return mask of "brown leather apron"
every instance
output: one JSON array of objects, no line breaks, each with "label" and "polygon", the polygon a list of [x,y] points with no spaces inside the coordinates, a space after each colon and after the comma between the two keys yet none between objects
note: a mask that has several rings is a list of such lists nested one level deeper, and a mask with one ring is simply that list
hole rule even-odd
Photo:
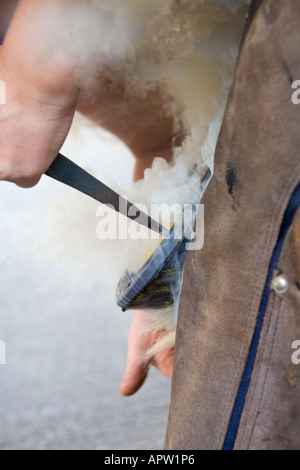
[{"label": "brown leather apron", "polygon": [[300,365],[293,363],[293,343],[300,338],[300,209],[300,105],[292,104],[292,83],[300,78],[300,0],[263,0],[252,4],[253,19],[243,41],[216,151],[215,174],[203,198],[205,209],[205,242],[202,251],[191,251],[188,256],[180,305],[169,421],[165,447],[169,449],[300,449]]}]

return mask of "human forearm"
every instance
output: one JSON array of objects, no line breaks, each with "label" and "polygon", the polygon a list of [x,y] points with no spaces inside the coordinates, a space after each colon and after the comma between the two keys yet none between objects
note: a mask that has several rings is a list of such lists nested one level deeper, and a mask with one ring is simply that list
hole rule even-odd
[{"label": "human forearm", "polygon": [[63,35],[63,31],[58,31],[55,27],[55,16],[59,17],[61,29],[68,21],[68,14],[71,4],[76,5],[82,0],[54,0],[41,2],[36,0],[20,0],[6,35],[4,44],[1,49],[2,62],[3,66],[0,73],[8,73],[9,69],[16,79],[20,79],[25,86],[30,83],[33,89],[37,88],[48,96],[51,92],[55,100],[62,96],[74,94],[74,90],[78,87],[73,72],[75,65],[75,61],[68,51],[68,40],[57,37]]},{"label": "human forearm", "polygon": [[0,179],[14,182],[25,187],[34,185],[50,165],[60,149],[68,133],[73,117],[79,91],[77,86],[70,77],[70,61],[60,58],[55,52],[46,54],[46,48],[44,59],[40,59],[43,49],[48,45],[40,29],[46,19],[45,11],[40,7],[46,3],[32,0],[21,0],[8,30],[4,44],[0,49],[0,79],[6,84],[6,104],[0,106]]}]

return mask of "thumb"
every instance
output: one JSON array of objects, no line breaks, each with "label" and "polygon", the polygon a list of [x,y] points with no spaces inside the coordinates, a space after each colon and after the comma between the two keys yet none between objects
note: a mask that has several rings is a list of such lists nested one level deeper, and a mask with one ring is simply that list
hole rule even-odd
[{"label": "thumb", "polygon": [[137,392],[144,382],[147,376],[150,364],[133,357],[129,356],[124,376],[122,383],[120,387],[120,393],[125,396],[130,396]]},{"label": "thumb", "polygon": [[151,363],[151,360],[145,358],[145,353],[149,345],[149,334],[140,332],[143,331],[143,326],[147,320],[147,318],[143,312],[137,311],[136,310],[132,323],[129,335],[128,344],[128,355],[127,364],[124,377],[119,392],[125,396],[129,396],[133,394],[141,387],[145,380]]}]

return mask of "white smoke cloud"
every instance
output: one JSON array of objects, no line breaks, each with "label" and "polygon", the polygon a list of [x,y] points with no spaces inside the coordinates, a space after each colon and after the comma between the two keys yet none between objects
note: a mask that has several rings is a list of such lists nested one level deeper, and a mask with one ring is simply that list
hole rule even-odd
[{"label": "white smoke cloud", "polygon": [[[92,0],[88,2],[76,2],[66,23],[49,23],[49,32],[58,31],[56,40],[67,42],[68,52],[78,62],[73,72],[82,79],[85,75],[90,85],[90,100],[93,95],[93,88],[96,84],[91,77],[110,64],[120,75],[128,93],[142,96],[159,84],[172,99],[168,110],[176,122],[182,121],[187,135],[180,147],[174,148],[174,162],[169,166],[158,154],[151,169],[146,170],[144,179],[130,186],[115,182],[112,174],[110,185],[121,194],[126,194],[131,202],[148,205],[155,203],[182,204],[200,202],[202,194],[201,180],[208,168],[213,172],[214,153],[228,93],[232,79],[249,0],[126,0]],[[103,265],[105,261],[111,280],[111,291],[113,296],[118,280],[125,270],[136,272],[159,243],[155,241],[109,240],[101,241],[96,238],[96,203],[72,190],[50,201],[48,219],[48,232],[42,243],[50,253],[58,259],[69,258],[81,265],[83,270]],[[174,318],[166,314],[165,325],[168,330],[174,328]],[[67,156],[72,159],[72,149]]]}]

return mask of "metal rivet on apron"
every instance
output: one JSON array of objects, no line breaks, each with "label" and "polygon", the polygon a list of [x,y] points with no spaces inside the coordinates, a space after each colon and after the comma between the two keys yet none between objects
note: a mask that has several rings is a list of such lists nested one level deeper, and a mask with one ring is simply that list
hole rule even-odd
[{"label": "metal rivet on apron", "polygon": [[288,282],[286,278],[282,275],[280,275],[275,278],[274,278],[272,282],[271,287],[278,295],[282,295],[286,293],[288,288]]}]

